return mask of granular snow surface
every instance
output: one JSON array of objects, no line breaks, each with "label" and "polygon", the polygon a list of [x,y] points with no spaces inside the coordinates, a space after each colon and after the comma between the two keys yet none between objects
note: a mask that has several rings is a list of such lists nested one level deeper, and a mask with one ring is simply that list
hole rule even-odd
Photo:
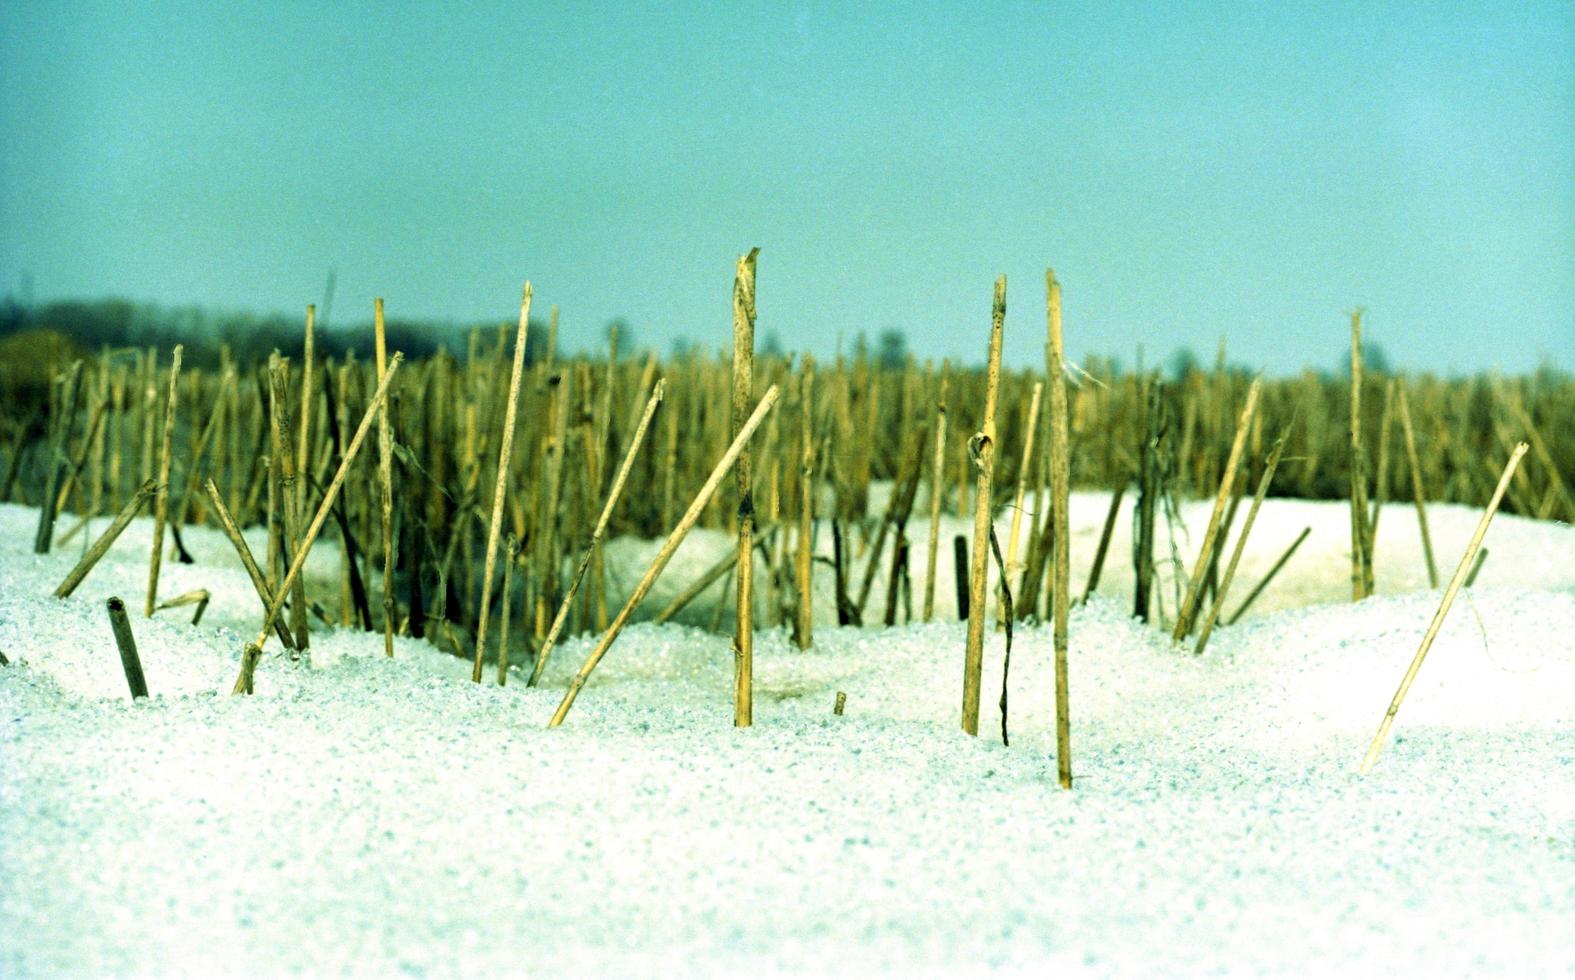
[{"label": "granular snow surface", "polygon": [[[83,542],[39,558],[29,551],[36,510],[0,505],[0,771],[0,976],[357,974],[362,975],[1245,975],[1564,976],[1575,967],[1575,530],[1500,515],[1480,584],[1458,599],[1371,776],[1355,769],[1438,603],[1403,541],[1405,510],[1386,509],[1380,534],[1378,598],[1345,603],[1344,505],[1270,500],[1247,553],[1260,571],[1303,525],[1315,533],[1255,614],[1217,631],[1204,657],[1173,649],[1161,631],[1129,619],[1127,551],[1112,549],[1110,589],[1072,613],[1070,670],[1075,790],[1056,787],[1049,629],[1019,627],[1011,654],[1009,748],[1000,742],[1003,635],[989,635],[980,738],[958,730],[964,625],[950,618],[950,581],[937,594],[948,621],[883,629],[817,628],[814,649],[800,653],[778,629],[757,636],[755,727],[732,728],[730,639],[681,625],[633,625],[613,647],[560,730],[544,726],[595,636],[563,642],[541,688],[471,684],[468,663],[404,637],[388,660],[377,635],[315,628],[311,657],[293,662],[269,646],[252,697],[229,697],[242,647],[260,621],[257,600],[222,536],[197,527],[185,533],[198,564],[165,563],[164,596],[203,586],[215,596],[200,628],[181,609],[141,618],[150,522],[138,521],[71,600],[50,597]],[[153,697],[130,702],[102,603],[112,593],[126,598]],[[1431,513],[1442,576],[1451,573],[1478,514],[1442,506]],[[1080,585],[1105,508],[1095,494],[1074,502],[1074,585]],[[669,598],[722,550],[720,535],[697,534],[660,584]],[[609,552],[611,583],[637,578],[646,544],[619,541]],[[314,585],[335,583],[338,555],[325,546],[311,561]],[[1195,542],[1208,503],[1184,507]],[[848,693],[846,715],[831,714],[835,692]]]}]

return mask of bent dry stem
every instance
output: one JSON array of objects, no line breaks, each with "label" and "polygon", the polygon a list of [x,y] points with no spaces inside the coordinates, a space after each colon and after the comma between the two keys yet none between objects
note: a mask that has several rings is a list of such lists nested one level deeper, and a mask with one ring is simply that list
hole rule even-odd
[{"label": "bent dry stem", "polygon": [[1386,712],[1361,764],[1360,773],[1365,776],[1372,770],[1387,738],[1399,709],[1415,679],[1424,660],[1438,634],[1456,596],[1464,584],[1493,517],[1498,508],[1521,459],[1530,447],[1527,442],[1520,442],[1513,450],[1493,494],[1465,551],[1455,573],[1414,657],[1409,666]]},{"label": "bent dry stem", "polygon": [[[205,483],[205,489],[223,531],[235,549],[242,564],[248,575],[261,602],[265,616],[273,603],[273,594],[264,576],[227,507],[215,483],[210,477]],[[282,623],[275,623],[274,628],[286,649],[294,649],[294,639]]]},{"label": "bent dry stem", "polygon": [[55,590],[54,595],[58,598],[67,598],[72,594],[140,510],[144,503],[156,492],[158,485],[153,479],[145,481],[139,489],[125,505],[115,519]]},{"label": "bent dry stem", "polygon": [[[636,429],[593,532],[591,540],[583,554],[570,585],[561,602],[547,636],[538,651],[526,686],[536,686],[545,667],[550,653],[560,636],[598,546],[602,542],[607,526],[626,485],[630,471],[647,432],[652,418],[665,395],[666,379],[659,379],[656,384]],[[734,558],[730,556],[721,563],[724,568],[729,567]]]},{"label": "bent dry stem", "polygon": [[1202,595],[1204,579],[1216,547],[1223,516],[1236,481],[1236,476],[1261,390],[1261,376],[1253,380],[1240,416],[1226,468],[1221,480],[1204,541],[1190,578],[1187,591],[1177,617],[1172,636],[1173,642],[1179,643],[1191,632]]},{"label": "bent dry stem", "polygon": [[1279,463],[1287,436],[1283,433],[1273,446],[1241,531],[1210,610],[1201,629],[1194,652],[1202,655],[1223,607],[1258,511],[1265,497]]},{"label": "bent dry stem", "polygon": [[[260,653],[283,605],[283,597],[287,595],[296,577],[300,574],[308,555],[356,456],[373,422],[384,403],[403,358],[402,354],[396,351],[334,476],[293,560],[269,607],[262,626],[253,644]],[[249,675],[243,662],[243,677],[248,681],[246,693],[250,693]],[[250,658],[253,669],[256,658]]]},{"label": "bent dry stem", "polygon": [[574,678],[548,725],[554,727],[560,726],[590,675],[615,640],[688,533],[696,523],[740,453],[778,399],[780,391],[774,384],[767,392],[714,469],[636,587],[633,593]]}]

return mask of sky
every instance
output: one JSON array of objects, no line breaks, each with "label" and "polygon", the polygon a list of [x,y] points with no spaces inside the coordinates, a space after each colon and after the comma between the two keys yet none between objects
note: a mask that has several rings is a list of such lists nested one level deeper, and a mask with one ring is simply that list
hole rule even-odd
[{"label": "sky", "polygon": [[1007,360],[1043,363],[1046,267],[1062,282],[1068,352],[1160,363],[1184,347],[1210,359],[1223,336],[1232,361],[1278,373],[1335,365],[1348,342],[1348,312],[1365,308],[1368,335],[1399,368],[1457,372],[1575,365],[1575,3],[1376,3],[502,4],[77,2],[0,4],[0,292],[43,300],[107,296],[228,310],[297,311],[322,299],[329,270],[335,271],[334,321],[369,321],[373,296],[384,296],[391,316],[500,323],[517,317],[522,282],[532,280],[538,309],[560,306],[564,346],[595,345],[612,319],[625,319],[637,345],[668,349],[678,336],[710,348],[729,345],[734,261],[758,245],[758,332],[821,354],[896,326],[919,356],[983,362],[994,278],[1008,276]]}]

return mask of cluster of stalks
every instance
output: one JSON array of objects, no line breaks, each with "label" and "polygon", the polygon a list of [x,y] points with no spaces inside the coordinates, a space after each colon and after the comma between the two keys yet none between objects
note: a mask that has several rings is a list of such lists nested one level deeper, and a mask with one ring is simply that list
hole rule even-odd
[{"label": "cluster of stalks", "polygon": [[[1155,614],[1156,523],[1185,496],[1213,497],[1212,518],[1167,628],[1201,652],[1218,621],[1255,515],[1266,494],[1351,501],[1353,599],[1370,594],[1378,509],[1388,500],[1412,500],[1421,526],[1430,582],[1438,582],[1425,516],[1428,502],[1501,500],[1506,511],[1575,521],[1575,383],[1551,370],[1524,377],[1394,377],[1363,367],[1360,312],[1352,316],[1350,374],[1261,379],[1229,365],[1222,345],[1213,370],[1192,367],[1172,378],[1096,358],[1076,367],[1063,356],[1058,283],[1047,276],[1047,364],[1015,372],[1000,364],[1006,282],[997,282],[986,369],[876,360],[863,351],[826,362],[755,353],[755,252],[737,263],[731,349],[669,358],[619,351],[615,331],[603,353],[558,359],[558,309],[551,309],[544,357],[526,358],[532,294],[527,284],[517,323],[469,333],[464,351],[405,364],[385,348],[381,300],[376,303],[371,359],[314,357],[314,315],[308,307],[300,353],[257,364],[183,362],[182,351],[115,349],[49,366],[54,382],[0,427],[0,499],[39,507],[38,552],[84,537],[93,518],[114,517],[56,593],[70,595],[132,517],[151,502],[156,524],[143,615],[196,599],[158,595],[166,529],[177,561],[190,562],[181,532],[195,523],[223,529],[254,584],[264,619],[235,687],[246,691],[270,636],[297,656],[310,649],[312,622],[379,632],[391,657],[398,637],[432,638],[471,660],[476,682],[492,661],[501,685],[516,652],[537,684],[560,637],[596,630],[604,638],[572,683],[555,724],[690,529],[705,526],[734,536],[738,548],[654,617],[664,621],[720,579],[734,593],[735,724],[751,724],[752,638],[758,628],[785,626],[802,649],[812,645],[814,577],[831,575],[839,625],[932,619],[940,516],[973,519],[974,536],[955,540],[959,614],[969,621],[964,659],[963,728],[977,732],[982,652],[991,608],[999,621],[1009,598],[985,595],[993,522],[1009,507],[1012,519],[1002,564],[1013,616],[1053,622],[1061,781],[1070,784],[1067,714],[1068,492],[1075,487],[1115,491],[1084,598],[1095,589],[1125,499],[1134,525],[1135,615]],[[618,534],[668,541],[617,614],[603,547]],[[929,517],[923,593],[915,616],[906,525],[917,508]],[[340,546],[333,580],[309,579],[302,570],[313,543],[324,533]],[[1495,461],[1524,437],[1530,459],[1501,484]],[[267,552],[253,556],[240,529],[266,527]],[[885,502],[870,493],[874,481],[893,481]],[[1238,531],[1235,517],[1249,487],[1256,487]],[[883,604],[871,585],[889,568]],[[1266,584],[1261,583],[1224,623],[1233,621]],[[375,425],[377,451],[359,452]]]}]

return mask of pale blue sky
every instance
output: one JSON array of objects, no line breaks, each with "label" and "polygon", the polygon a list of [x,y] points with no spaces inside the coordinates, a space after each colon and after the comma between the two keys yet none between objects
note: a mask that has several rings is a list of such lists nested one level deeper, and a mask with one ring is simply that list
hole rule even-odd
[{"label": "pale blue sky", "polygon": [[292,311],[320,298],[327,269],[338,269],[335,320],[365,319],[377,294],[394,314],[462,320],[511,318],[525,277],[542,305],[559,303],[569,346],[624,316],[642,343],[665,347],[679,333],[714,346],[729,341],[731,267],[738,253],[759,244],[759,329],[825,353],[844,335],[901,325],[921,355],[983,359],[993,277],[1009,274],[1008,356],[1024,365],[1043,356],[1043,267],[1054,264],[1064,285],[1070,350],[1162,359],[1183,345],[1209,356],[1224,333],[1234,360],[1278,372],[1335,363],[1351,306],[1367,307],[1371,334],[1400,366],[1437,370],[1575,365],[1575,3],[1149,4],[752,4],[10,3],[0,6],[0,290],[32,274],[36,299],[113,294],[172,304]]}]

